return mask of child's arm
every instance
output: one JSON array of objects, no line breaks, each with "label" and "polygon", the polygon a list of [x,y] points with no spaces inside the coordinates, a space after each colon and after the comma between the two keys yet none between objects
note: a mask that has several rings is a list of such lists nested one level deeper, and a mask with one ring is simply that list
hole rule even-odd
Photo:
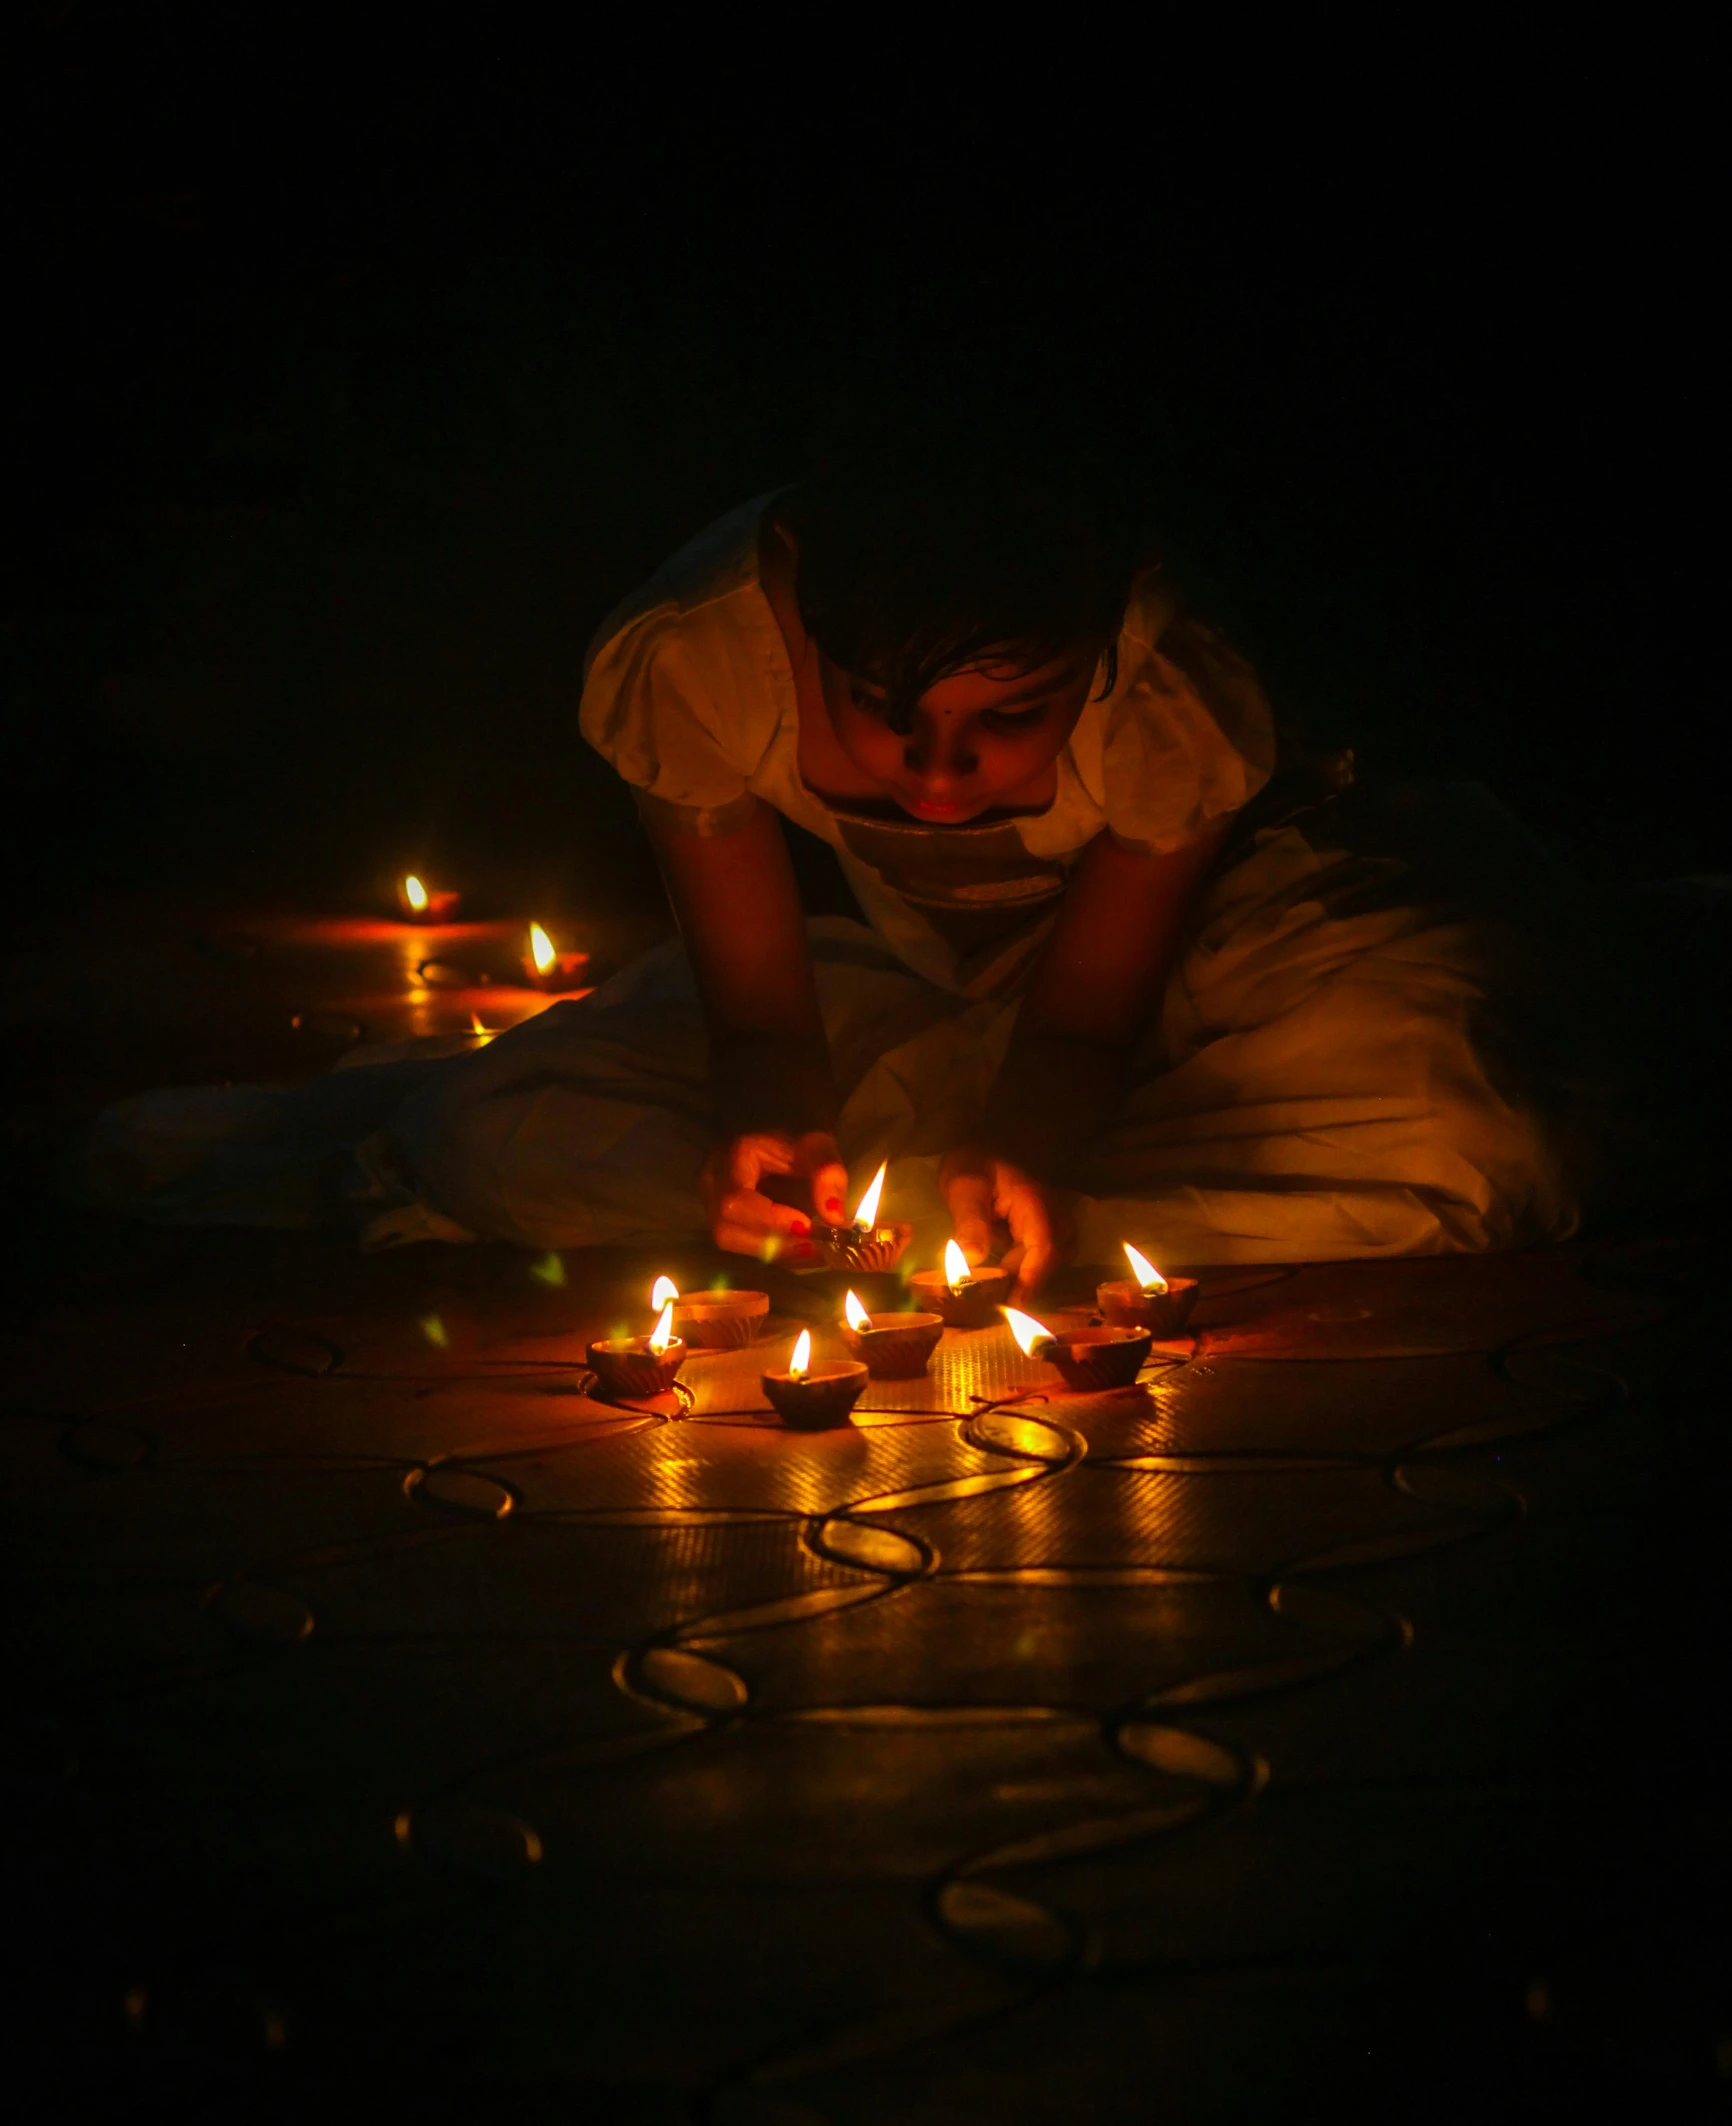
[{"label": "child's arm", "polygon": [[956,1149],[943,1163],[940,1178],[958,1240],[973,1261],[986,1257],[994,1216],[1003,1221],[1023,1253],[1018,1289],[1032,1292],[1069,1240],[1048,1190],[1108,1119],[1122,1092],[1131,1048],[1165,989],[1198,886],[1225,833],[1224,824],[1171,856],[1136,852],[1101,834],[1079,860],[1021,1006],[1013,1037],[973,1144]]},{"label": "child's arm", "polygon": [[700,1184],[717,1244],[738,1252],[761,1253],[767,1239],[798,1239],[809,1230],[810,1214],[770,1200],[758,1184],[767,1173],[800,1176],[811,1209],[828,1222],[841,1223],[847,1178],[833,1136],[838,1104],[796,885],[781,828],[772,810],[753,799],[739,822],[720,832],[683,831],[669,806],[642,808],[692,965],[712,1038],[712,1077],[721,1142],[705,1163]]}]

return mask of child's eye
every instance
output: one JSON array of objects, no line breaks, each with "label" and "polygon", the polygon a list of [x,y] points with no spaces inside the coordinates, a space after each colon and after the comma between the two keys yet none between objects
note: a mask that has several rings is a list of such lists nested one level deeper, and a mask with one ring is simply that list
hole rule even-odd
[{"label": "child's eye", "polygon": [[1040,722],[1047,712],[1049,704],[1042,702],[1012,710],[988,710],[983,712],[982,721],[990,728],[1008,735],[1027,730]]}]

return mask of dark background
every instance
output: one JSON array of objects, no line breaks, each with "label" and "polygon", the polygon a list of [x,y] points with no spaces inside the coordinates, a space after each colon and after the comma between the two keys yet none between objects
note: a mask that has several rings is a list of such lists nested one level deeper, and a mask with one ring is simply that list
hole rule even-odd
[{"label": "dark background", "polygon": [[11,906],[32,917],[122,889],[180,888],[342,906],[410,863],[489,894],[576,906],[654,893],[625,802],[575,734],[582,651],[595,622],[670,550],[735,501],[797,473],[806,420],[836,360],[885,319],[1001,318],[1007,346],[1094,343],[1134,375],[1171,538],[1290,702],[1373,766],[1485,780],[1593,878],[1616,881],[1726,865],[1714,673],[1701,622],[1717,600],[1696,488],[1709,489],[1703,159],[1683,96],[1688,57],[1633,73],[1502,51],[1445,80],[1436,55],[1314,55],[1335,88],[1247,87],[1237,60],[1177,65],[1165,49],[1035,53],[1019,76],[919,51],[828,59],[811,83],[773,78],[767,35],[697,52],[674,23],[637,25],[641,46],[537,45],[498,28],[64,4],[17,18],[7,36],[11,341],[4,622]]}]

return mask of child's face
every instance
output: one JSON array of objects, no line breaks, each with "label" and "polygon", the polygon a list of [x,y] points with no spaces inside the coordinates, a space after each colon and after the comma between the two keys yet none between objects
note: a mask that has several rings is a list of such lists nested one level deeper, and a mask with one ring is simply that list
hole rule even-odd
[{"label": "child's face", "polygon": [[826,702],[839,743],[851,761],[908,814],[937,823],[959,824],[997,807],[1047,802],[1051,795],[1049,770],[1064,746],[1086,702],[1098,663],[1091,649],[1074,653],[1035,670],[1013,673],[990,667],[959,672],[938,682],[920,698],[911,732],[898,735],[883,718],[883,692],[820,656]]}]

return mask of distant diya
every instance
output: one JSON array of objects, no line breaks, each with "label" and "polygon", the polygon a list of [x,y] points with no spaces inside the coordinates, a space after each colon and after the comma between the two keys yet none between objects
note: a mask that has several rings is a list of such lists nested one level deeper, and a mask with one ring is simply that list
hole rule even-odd
[{"label": "distant diya", "polygon": [[974,1329],[996,1325],[1001,1307],[1014,1285],[1013,1271],[982,1265],[972,1269],[955,1238],[946,1243],[944,1269],[916,1272],[910,1280],[911,1290],[923,1305],[936,1309],[945,1327]]},{"label": "distant diya", "polygon": [[670,1278],[658,1276],[650,1297],[653,1309],[672,1303],[674,1329],[687,1344],[695,1348],[710,1350],[743,1348],[760,1334],[769,1312],[769,1295],[757,1291],[721,1289],[683,1296]]},{"label": "distant diya", "polygon": [[647,1335],[614,1337],[588,1344],[585,1360],[600,1385],[617,1395],[645,1396],[666,1393],[673,1387],[687,1353],[687,1344],[672,1334],[674,1307],[670,1300],[664,1304],[654,1330]]},{"label": "distant diya", "polygon": [[400,912],[411,921],[437,922],[452,916],[459,904],[462,896],[455,890],[430,887],[417,873],[405,874],[397,883],[396,895]]},{"label": "distant diya", "polygon": [[1188,1318],[1197,1298],[1198,1284],[1196,1279],[1178,1278],[1169,1280],[1129,1242],[1121,1244],[1134,1275],[1132,1279],[1103,1282],[1097,1288],[1097,1306],[1107,1323],[1123,1326],[1145,1326],[1156,1336],[1177,1335]]},{"label": "distant diya", "polygon": [[904,1253],[912,1236],[912,1226],[902,1223],[878,1224],[879,1210],[887,1174],[887,1162],[880,1167],[860,1201],[851,1225],[842,1226],[814,1223],[810,1237],[830,1267],[859,1272],[883,1271],[892,1268]]},{"label": "distant diya", "polygon": [[554,990],[563,986],[587,964],[589,956],[585,951],[560,951],[541,922],[532,921],[529,926],[526,948],[521,960],[526,978],[537,987]]},{"label": "distant diya", "polygon": [[1151,1350],[1152,1332],[1147,1328],[1107,1325],[1055,1333],[1034,1317],[1008,1306],[1001,1310],[1023,1354],[1051,1364],[1074,1391],[1096,1391],[1134,1384]]},{"label": "distant diya", "polygon": [[848,1424],[853,1408],[868,1384],[868,1368],[862,1363],[850,1361],[811,1366],[811,1332],[803,1330],[796,1342],[785,1372],[768,1372],[760,1377],[763,1392],[786,1426],[804,1431],[829,1429]]},{"label": "distant diya", "polygon": [[924,1375],[945,1327],[939,1314],[927,1312],[881,1312],[869,1314],[851,1289],[845,1296],[843,1342],[865,1364],[872,1379],[906,1379]]}]

